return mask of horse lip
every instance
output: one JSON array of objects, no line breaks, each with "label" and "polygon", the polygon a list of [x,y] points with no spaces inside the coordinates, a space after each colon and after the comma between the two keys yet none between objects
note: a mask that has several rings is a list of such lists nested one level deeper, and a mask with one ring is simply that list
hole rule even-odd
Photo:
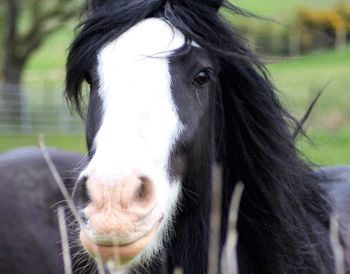
[{"label": "horse lip", "polygon": [[[159,215],[161,216],[157,216],[153,222],[152,227],[146,231],[145,232],[144,234],[138,236],[138,237],[127,240],[125,239],[114,239],[116,238],[110,235],[106,235],[102,238],[101,235],[96,234],[94,230],[90,225],[88,221],[81,226],[81,232],[84,232],[91,241],[95,244],[101,246],[127,246],[132,244],[138,241],[148,235],[150,232],[159,227],[165,215],[161,214]],[[143,221],[149,217],[149,215],[144,218],[140,220],[139,221],[137,225],[138,227],[142,227],[143,225]]]},{"label": "horse lip", "polygon": [[116,244],[115,242],[111,241],[101,243],[101,241],[96,242],[88,236],[85,229],[81,231],[80,236],[81,241],[86,250],[94,257],[100,257],[101,261],[106,261],[110,260],[114,258],[120,264],[126,264],[143,251],[146,247],[152,240],[155,236],[161,224],[161,220],[159,220],[152,230],[148,232],[144,235],[130,242],[119,244],[121,243]]},{"label": "horse lip", "polygon": [[98,246],[113,247],[118,247],[129,246],[133,244],[146,237],[155,229],[152,229],[152,230],[146,233],[146,234],[139,237],[128,242],[123,243],[119,241],[118,243],[113,241],[95,241],[91,240]]}]

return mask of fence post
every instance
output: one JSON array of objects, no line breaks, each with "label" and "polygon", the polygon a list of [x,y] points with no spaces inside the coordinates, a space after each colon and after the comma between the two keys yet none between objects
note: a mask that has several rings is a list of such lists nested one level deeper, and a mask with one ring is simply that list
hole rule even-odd
[{"label": "fence post", "polygon": [[346,48],[347,36],[347,31],[345,27],[339,27],[337,28],[336,29],[335,46],[336,50],[341,51],[339,50],[344,50]]},{"label": "fence post", "polygon": [[20,110],[19,110],[21,113],[21,132],[24,133],[29,134],[27,133],[32,132],[32,127],[30,113],[29,108],[30,110],[29,103],[29,102],[27,94],[28,90],[24,88],[22,88],[22,92],[20,93],[21,99],[20,98],[21,102]]},{"label": "fence post", "polygon": [[301,51],[301,47],[302,31],[301,29],[293,28],[294,29],[290,32],[289,47],[289,55],[292,56],[300,56]]}]

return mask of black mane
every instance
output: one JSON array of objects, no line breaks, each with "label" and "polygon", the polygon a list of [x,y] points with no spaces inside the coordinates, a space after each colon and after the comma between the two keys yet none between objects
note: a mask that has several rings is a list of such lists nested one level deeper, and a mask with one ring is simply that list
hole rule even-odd
[{"label": "black mane", "polygon": [[[239,233],[238,253],[241,273],[332,273],[331,255],[328,240],[328,219],[331,211],[328,202],[318,183],[319,179],[299,157],[288,124],[291,117],[278,100],[274,88],[263,65],[247,47],[243,40],[221,16],[216,12],[222,1],[156,0],[109,0],[105,1],[93,1],[90,11],[70,49],[67,66],[66,91],[67,98],[80,110],[82,83],[93,69],[97,52],[105,45],[137,23],[149,17],[163,17],[183,33],[187,39],[195,41],[218,61],[221,70],[219,74],[220,89],[217,95],[217,117],[224,118],[216,122],[224,137],[216,140],[221,149],[217,153],[218,160],[223,164],[224,175],[222,219],[222,236],[226,230],[228,209],[235,182],[240,181],[244,182],[245,187],[240,210],[238,227]],[[237,14],[244,14],[244,12],[225,2],[225,8]],[[225,239],[223,235],[221,246]]]},{"label": "black mane", "polygon": [[[222,24],[223,22],[217,14],[217,9],[220,5],[222,1],[214,0],[216,1],[204,0],[200,1],[156,0],[91,0],[86,10],[85,19],[77,28],[78,33],[70,47],[67,61],[66,72],[66,94],[67,98],[79,112],[81,111],[82,87],[83,82],[89,78],[88,74],[93,71],[97,53],[107,44],[115,39],[127,30],[139,22],[147,18],[156,17],[161,17],[166,19],[185,34],[187,39],[198,41],[209,50],[215,50],[223,53],[221,47],[211,43],[211,40],[218,40],[223,27],[226,32],[230,32],[230,27]],[[247,53],[244,46],[235,44],[231,44],[232,48],[231,54],[243,56]],[[241,15],[246,13],[230,4],[225,4],[231,11]],[[203,30],[208,32],[205,38],[196,26],[199,22],[203,23]],[[253,55],[249,54],[246,58],[253,58]],[[207,18],[212,18],[210,23]]]}]

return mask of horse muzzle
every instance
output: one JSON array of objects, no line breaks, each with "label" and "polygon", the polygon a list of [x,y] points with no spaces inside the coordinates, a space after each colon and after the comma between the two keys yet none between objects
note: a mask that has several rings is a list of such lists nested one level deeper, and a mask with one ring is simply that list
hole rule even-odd
[{"label": "horse muzzle", "polygon": [[91,256],[104,262],[112,261],[118,265],[125,265],[129,263],[143,252],[154,241],[156,241],[156,236],[163,218],[163,212],[157,205],[155,192],[153,184],[148,178],[133,175],[114,177],[105,177],[94,175],[88,177],[77,184],[73,194],[73,198],[84,218],[84,223],[81,228],[80,239],[83,246]]}]

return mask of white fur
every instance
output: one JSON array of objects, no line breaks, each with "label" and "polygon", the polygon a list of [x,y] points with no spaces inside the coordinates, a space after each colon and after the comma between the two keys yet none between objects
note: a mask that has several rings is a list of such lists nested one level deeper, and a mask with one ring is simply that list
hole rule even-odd
[{"label": "white fur", "polygon": [[120,176],[134,172],[148,177],[155,183],[158,210],[164,211],[164,217],[157,237],[134,262],[147,261],[158,250],[162,248],[162,239],[166,237],[178,197],[180,186],[179,181],[171,182],[167,172],[169,156],[172,148],[183,127],[179,119],[171,93],[171,76],[169,70],[168,56],[176,49],[182,46],[185,42],[184,36],[162,19],[152,18],[143,21],[133,27],[102,49],[98,55],[98,73],[100,81],[99,95],[101,96],[103,104],[103,112],[102,123],[94,141],[96,152],[86,169],[82,174],[88,176],[93,172],[106,178]]}]

